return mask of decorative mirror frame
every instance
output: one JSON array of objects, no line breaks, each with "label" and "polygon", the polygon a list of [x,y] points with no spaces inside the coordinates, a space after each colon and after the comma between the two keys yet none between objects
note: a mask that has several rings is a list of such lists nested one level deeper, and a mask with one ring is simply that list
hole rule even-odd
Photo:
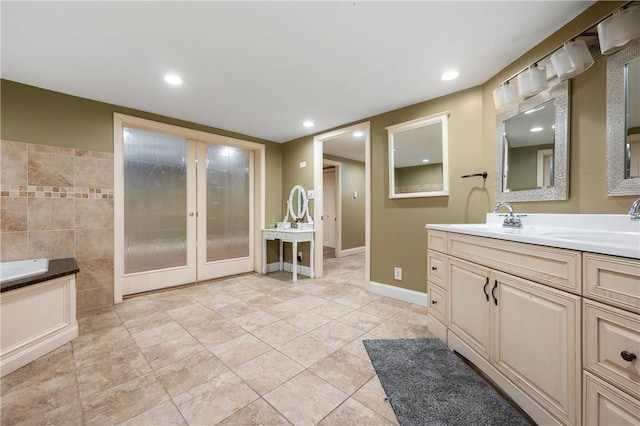
[{"label": "decorative mirror frame", "polygon": [[[308,200],[305,189],[300,185],[294,185],[291,190],[287,201],[286,214],[282,222],[288,222],[290,216],[293,222],[306,219],[306,223],[313,224],[313,219],[309,213],[308,204]],[[298,208],[296,212],[294,209],[294,198],[296,195],[298,199]]]},{"label": "decorative mirror frame", "polygon": [[626,119],[620,119],[626,117],[625,103],[625,64],[640,57],[640,43],[637,43],[607,58],[607,99],[606,122],[607,170],[607,196],[624,196],[640,194],[640,178],[625,178],[626,158]]},{"label": "decorative mirror frame", "polygon": [[[496,196],[496,201],[519,202],[530,202],[541,201],[564,200],[568,199],[569,175],[569,125],[570,109],[569,98],[570,90],[569,81],[567,80],[552,87],[520,103],[518,107],[500,114],[496,117],[496,176],[495,180]],[[543,188],[527,190],[509,191],[502,191],[503,186],[504,162],[503,136],[505,132],[505,120],[506,120],[553,99],[555,99],[555,119],[554,160],[554,186],[550,188]]]},{"label": "decorative mirror frame", "polygon": [[[400,198],[413,198],[424,197],[449,196],[449,172],[448,149],[448,120],[449,112],[447,111],[416,119],[390,126],[385,128],[388,132],[389,168],[389,198],[393,199]],[[399,193],[395,193],[394,140],[394,135],[401,132],[431,125],[439,122],[442,123],[442,172],[443,176],[442,183],[442,190],[438,191]]]}]

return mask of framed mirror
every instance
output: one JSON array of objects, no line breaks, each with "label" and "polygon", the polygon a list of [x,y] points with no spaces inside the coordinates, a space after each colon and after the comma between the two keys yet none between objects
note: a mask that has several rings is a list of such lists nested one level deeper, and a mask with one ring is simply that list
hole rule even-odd
[{"label": "framed mirror", "polygon": [[403,198],[449,196],[448,133],[448,111],[437,114],[413,120],[387,127],[389,152],[389,198]]},{"label": "framed mirror", "polygon": [[496,200],[512,202],[566,200],[568,196],[569,120],[569,82],[565,81],[542,92],[520,103],[518,107],[498,115],[496,125],[496,171]]},{"label": "framed mirror", "polygon": [[607,195],[615,196],[640,195],[640,43],[637,43],[613,55],[607,59],[607,101],[606,124],[607,161]]}]

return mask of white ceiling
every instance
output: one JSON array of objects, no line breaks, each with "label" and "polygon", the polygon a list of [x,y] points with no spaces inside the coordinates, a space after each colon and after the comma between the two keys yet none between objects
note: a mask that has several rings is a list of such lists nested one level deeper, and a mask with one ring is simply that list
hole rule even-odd
[{"label": "white ceiling", "polygon": [[[595,1],[497,1],[358,2],[348,1],[320,2],[210,2],[1,2],[1,78],[65,93],[164,115],[278,142],[282,142],[482,84],[571,19]],[[179,87],[168,86],[162,79],[166,72],[180,73],[185,83]],[[443,83],[439,75],[451,68],[459,69],[459,79]],[[306,118],[316,122],[311,130],[301,126]]]}]

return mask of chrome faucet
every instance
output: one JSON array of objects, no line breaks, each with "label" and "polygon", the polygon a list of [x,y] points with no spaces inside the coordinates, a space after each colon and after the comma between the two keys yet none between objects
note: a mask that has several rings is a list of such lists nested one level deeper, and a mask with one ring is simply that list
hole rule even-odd
[{"label": "chrome faucet", "polygon": [[640,220],[640,198],[639,198],[633,202],[630,209],[628,214],[630,215],[631,220]]},{"label": "chrome faucet", "polygon": [[514,210],[510,203],[504,201],[498,203],[494,209],[493,213],[498,213],[500,208],[504,206],[508,209],[509,213],[505,217],[503,224],[504,227],[520,228],[522,227],[521,216],[515,215]]}]

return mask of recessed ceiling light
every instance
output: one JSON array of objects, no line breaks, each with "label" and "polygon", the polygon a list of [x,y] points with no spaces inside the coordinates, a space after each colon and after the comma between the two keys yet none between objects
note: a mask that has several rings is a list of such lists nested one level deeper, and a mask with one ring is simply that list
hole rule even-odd
[{"label": "recessed ceiling light", "polygon": [[307,128],[310,128],[314,126],[314,125],[313,121],[307,120],[303,122],[303,126]]},{"label": "recessed ceiling light", "polygon": [[541,127],[534,127],[530,129],[530,132],[539,132],[543,130],[543,128]]},{"label": "recessed ceiling light", "polygon": [[363,136],[363,132],[361,131],[355,131],[354,133],[353,131],[353,136],[357,138],[359,138]]},{"label": "recessed ceiling light", "polygon": [[441,75],[441,79],[444,81],[448,81],[453,80],[459,77],[459,72],[455,70],[451,70],[447,71]]},{"label": "recessed ceiling light", "polygon": [[427,159],[423,159],[422,162],[425,163],[429,162],[431,160]]},{"label": "recessed ceiling light", "polygon": [[182,78],[175,74],[166,74],[164,77],[165,82],[172,85],[181,85],[184,83],[183,82]]}]

